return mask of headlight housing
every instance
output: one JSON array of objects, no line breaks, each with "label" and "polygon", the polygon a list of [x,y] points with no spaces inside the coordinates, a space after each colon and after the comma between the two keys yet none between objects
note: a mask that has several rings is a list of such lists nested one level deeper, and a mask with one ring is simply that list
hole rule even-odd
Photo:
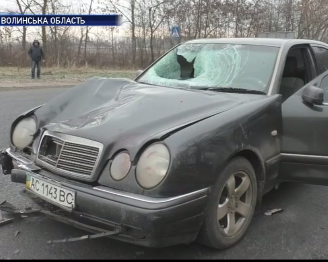
[{"label": "headlight housing", "polygon": [[124,179],[127,175],[130,170],[131,166],[131,162],[129,154],[125,152],[122,152],[115,156],[115,157],[110,167],[110,173],[111,177],[116,181],[119,181]]},{"label": "headlight housing", "polygon": [[157,143],[159,144],[154,144],[148,147],[142,154],[138,162],[136,170],[136,179],[140,186],[146,189],[150,189],[156,187],[165,177],[167,173],[169,167],[170,161],[170,154],[168,148],[163,144]]},{"label": "headlight housing", "polygon": [[37,125],[36,120],[32,117],[27,117],[18,122],[14,128],[12,135],[12,141],[13,145],[19,149],[23,149],[28,146],[30,145],[33,140],[35,133],[36,135],[37,129]]}]

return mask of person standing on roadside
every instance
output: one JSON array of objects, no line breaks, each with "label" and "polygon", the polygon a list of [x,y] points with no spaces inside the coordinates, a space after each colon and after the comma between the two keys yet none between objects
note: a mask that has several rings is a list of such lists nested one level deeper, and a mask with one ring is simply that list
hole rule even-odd
[{"label": "person standing on roadside", "polygon": [[40,79],[41,69],[41,60],[45,61],[44,58],[44,53],[39,41],[38,40],[34,40],[34,41],[28,52],[29,57],[30,55],[31,61],[31,78],[34,79],[35,79],[35,68],[37,68],[37,78]]}]

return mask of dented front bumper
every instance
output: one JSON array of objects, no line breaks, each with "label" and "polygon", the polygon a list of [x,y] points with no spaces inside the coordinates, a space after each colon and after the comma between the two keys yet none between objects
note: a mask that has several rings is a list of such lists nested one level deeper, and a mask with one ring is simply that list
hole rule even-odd
[{"label": "dented front bumper", "polygon": [[[77,222],[79,229],[85,225],[84,230],[96,232],[89,227],[94,227],[104,231],[111,230],[119,230],[119,234],[109,237],[123,241],[149,247],[162,247],[179,244],[193,242],[196,238],[201,227],[208,196],[208,189],[197,191],[184,195],[168,198],[152,198],[116,190],[106,187],[99,186],[95,187],[90,185],[70,180],[41,169],[28,159],[18,153],[8,149],[1,152],[0,163],[5,174],[12,174],[12,182],[25,182],[24,177],[25,171],[57,185],[76,192],[75,199],[75,207],[71,210],[56,207],[60,212],[63,217]],[[49,204],[51,202],[41,199],[38,195],[36,199],[34,193],[28,192],[28,195],[37,200],[40,204],[45,203]],[[16,173],[17,169],[22,171]]]}]

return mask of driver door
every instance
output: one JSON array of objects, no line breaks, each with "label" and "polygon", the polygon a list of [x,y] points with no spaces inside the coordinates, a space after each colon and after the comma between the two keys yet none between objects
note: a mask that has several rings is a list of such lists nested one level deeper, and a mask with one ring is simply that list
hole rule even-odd
[{"label": "driver door", "polygon": [[[283,103],[282,108],[283,125],[282,148],[280,171],[279,179],[285,181],[302,182],[320,185],[328,185],[328,70],[313,80],[290,97]],[[307,87],[313,85],[324,89],[324,103],[318,105],[307,103],[302,99],[303,90]]]}]

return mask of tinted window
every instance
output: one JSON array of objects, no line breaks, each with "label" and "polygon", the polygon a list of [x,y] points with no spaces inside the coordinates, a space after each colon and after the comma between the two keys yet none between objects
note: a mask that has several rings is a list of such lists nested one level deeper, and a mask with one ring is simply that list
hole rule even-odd
[{"label": "tinted window", "polygon": [[321,47],[313,47],[313,50],[315,54],[316,59],[319,72],[317,73],[321,74],[327,70],[328,70],[328,49]]},{"label": "tinted window", "polygon": [[294,49],[290,51],[289,50],[288,57],[292,57],[291,56],[296,58],[297,62],[298,68],[303,68],[305,66],[303,54],[302,53],[303,49],[299,48],[295,49]]},{"label": "tinted window", "polygon": [[282,80],[281,81],[280,92],[279,92],[282,96],[283,102],[286,100],[314,78],[314,74],[311,71],[312,67],[312,63],[310,61],[308,49],[303,47],[301,48],[295,48],[289,51],[287,57],[285,64]]}]

